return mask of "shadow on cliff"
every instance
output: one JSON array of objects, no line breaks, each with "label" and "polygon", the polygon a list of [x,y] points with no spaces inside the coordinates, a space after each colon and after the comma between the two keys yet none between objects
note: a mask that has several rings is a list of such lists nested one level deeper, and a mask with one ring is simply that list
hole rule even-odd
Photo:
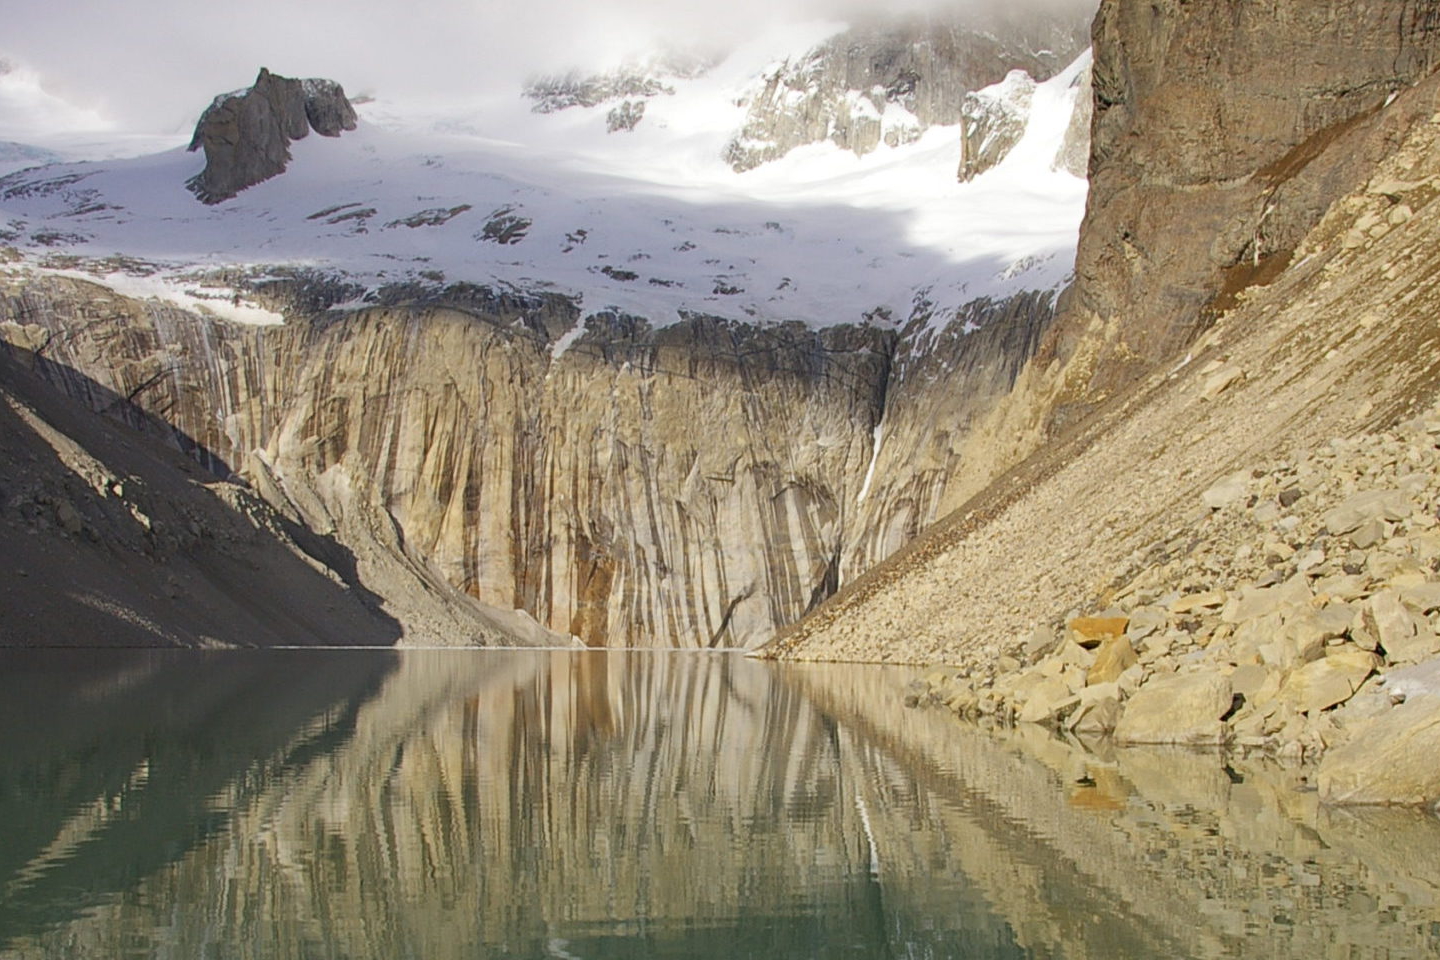
[{"label": "shadow on cliff", "polygon": [[47,342],[32,351],[0,340],[0,349],[40,378],[99,415],[118,421],[137,431],[166,441],[221,480],[234,481],[233,469],[225,459],[164,418],[164,411],[150,413],[137,400],[150,389],[175,373],[171,367],[163,368],[138,384],[126,396],[102,385],[75,368],[47,357],[45,353],[56,335],[52,332]]},{"label": "shadow on cliff", "polygon": [[0,536],[6,545],[0,581],[0,605],[6,612],[0,631],[0,646],[163,646],[394,645],[402,628],[361,581],[354,555],[345,547],[282,516],[239,484],[218,482],[208,468],[229,472],[223,460],[179,431],[72,368],[10,345],[0,345]]}]

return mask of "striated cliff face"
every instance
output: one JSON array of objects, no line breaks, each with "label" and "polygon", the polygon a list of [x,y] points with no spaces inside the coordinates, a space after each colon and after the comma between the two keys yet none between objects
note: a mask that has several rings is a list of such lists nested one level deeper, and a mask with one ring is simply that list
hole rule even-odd
[{"label": "striated cliff face", "polygon": [[[1038,440],[1039,421],[1004,415],[1000,406],[1054,314],[1054,290],[1066,282],[1073,235],[1042,220],[1046,210],[1078,216],[1081,184],[1063,176],[1039,189],[1074,103],[1079,65],[1033,91],[988,162],[998,161],[1027,130],[1044,145],[1033,172],[1009,178],[1025,213],[992,201],[953,244],[942,236],[983,192],[956,188],[944,139],[883,158],[855,204],[856,177],[840,176],[827,203],[761,194],[722,169],[704,191],[729,200],[676,205],[589,184],[568,167],[545,186],[507,172],[515,159],[480,154],[462,171],[411,154],[410,139],[363,131],[265,190],[267,208],[171,216],[106,168],[47,172],[6,182],[6,240],[26,246],[0,281],[0,336],[41,356],[40,373],[95,410],[110,413],[117,395],[155,418],[150,425],[221,478],[240,478],[286,519],[345,545],[376,592],[396,601],[425,592],[527,614],[546,629],[591,645],[756,646],[908,542]],[[865,102],[910,124],[954,123],[962,94],[1018,65],[1043,78],[1076,59],[1091,0],[1042,0],[1016,12],[857,27],[778,73],[770,139],[784,148],[833,133],[836,104]],[[199,123],[192,148],[205,147],[208,167],[192,186],[211,202],[284,169],[289,142],[312,129],[332,135],[354,120],[338,86],[262,74],[251,90],[218,98]],[[664,143],[674,110],[713,96],[722,120],[703,143],[712,163],[733,130],[735,86],[697,83],[709,61],[663,57],[605,75],[536,81],[528,91],[537,113],[611,106],[614,129],[638,129],[633,143]],[[470,643],[463,627],[394,610],[407,639]],[[50,237],[33,226],[60,217],[67,229],[98,210],[125,211],[96,221],[111,231]],[[868,197],[915,194],[916,203],[900,212],[876,211]],[[372,140],[403,147],[384,167],[371,167]],[[170,297],[174,306],[125,298],[118,289]],[[116,291],[55,275],[108,277]],[[203,275],[193,265],[215,256],[231,265]],[[935,224],[916,242],[912,218]]]},{"label": "striated cliff face", "polygon": [[0,304],[0,334],[41,350],[58,385],[102,410],[89,385],[96,382],[163,418],[196,456],[218,473],[237,471],[282,512],[366,556],[395,555],[434,570],[447,585],[497,608],[525,610],[543,625],[593,645],[748,646],[762,641],[910,539],[992,471],[994,434],[986,418],[1038,341],[1053,308],[1049,294],[977,303],[947,328],[917,320],[900,334],[871,327],[754,326],[700,318],[657,330],[631,318],[593,317],[563,352],[558,341],[578,320],[568,300],[478,295],[446,305],[384,307],[276,327],[244,327],[123,298],[90,284],[60,278],[13,280]]},{"label": "striated cliff face", "polygon": [[[0,343],[0,538],[5,544],[6,577],[0,578],[0,608],[6,611],[0,646],[166,646],[218,648],[316,644],[386,646],[401,640],[434,643],[461,636],[474,645],[565,644],[569,638],[545,631],[513,612],[491,610],[443,586],[424,561],[395,549],[393,526],[373,504],[353,503],[352,512],[371,525],[369,537],[353,539],[355,550],[294,520],[242,485],[220,479],[174,448],[201,452],[192,438],[76,370],[47,359],[45,341],[20,338],[18,343]],[[58,393],[51,384],[59,382],[82,404]]]}]

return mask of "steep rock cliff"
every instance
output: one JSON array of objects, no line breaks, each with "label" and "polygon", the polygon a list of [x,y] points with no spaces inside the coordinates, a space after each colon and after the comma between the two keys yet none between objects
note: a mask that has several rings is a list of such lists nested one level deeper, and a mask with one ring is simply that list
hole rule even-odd
[{"label": "steep rock cliff", "polygon": [[1193,4],[1180,0],[1104,0],[1093,26],[1095,103],[1090,197],[1077,260],[1076,308],[1060,327],[1059,353],[1069,356],[1092,324],[1111,325],[1109,344],[1082,376],[1092,375],[1082,391],[1093,399],[1140,366],[1160,361],[1189,343],[1246,285],[1271,280],[1291,259],[1295,246],[1360,174],[1354,161],[1338,158],[1351,169],[1327,178],[1310,169],[1330,142],[1431,71],[1440,52],[1440,6],[1406,0],[1276,0]]},{"label": "steep rock cliff", "polygon": [[218,473],[237,471],[282,512],[368,558],[396,557],[434,571],[444,583],[495,608],[525,610],[541,624],[594,645],[750,646],[797,619],[848,580],[905,543],[991,472],[997,435],[988,419],[1052,316],[1050,295],[977,303],[949,325],[920,318],[899,334],[872,327],[754,326],[699,317],[659,330],[632,318],[597,314],[563,351],[560,339],[580,321],[569,300],[472,293],[444,304],[404,304],[269,327],[244,327],[122,297],[81,281],[35,278],[13,281],[0,307],[4,337],[43,345],[55,383],[99,409],[91,382],[129,398],[172,425],[177,440]]},{"label": "steep rock cliff", "polygon": [[[174,439],[195,450],[194,441],[76,371],[46,359],[43,339],[29,349],[0,342],[0,537],[5,544],[6,575],[0,579],[0,646],[177,646],[210,648],[316,644],[384,646],[400,641],[434,643],[459,635],[478,645],[565,642],[510,614],[484,611],[475,601],[444,590],[423,564],[361,546],[359,553],[286,517],[249,489],[215,478],[161,439]],[[44,382],[58,378],[87,404],[73,403]]]},{"label": "steep rock cliff", "polygon": [[[1108,380],[1109,399],[1050,439],[909,547],[850,586],[774,647],[781,654],[815,658],[986,661],[1020,648],[1036,626],[1058,623],[1070,612],[1104,610],[1117,590],[1159,553],[1190,550],[1189,517],[1209,507],[1201,495],[1222,478],[1394,422],[1431,406],[1440,387],[1440,268],[1435,211],[1440,76],[1432,75],[1306,147],[1314,152],[1282,187],[1298,200],[1324,207],[1317,223],[1297,242],[1292,264],[1265,283],[1234,291],[1231,305],[1183,352],[1128,386]],[[1173,303],[1157,297],[1129,302],[1121,315],[1092,323],[1075,338],[1070,369],[1100,376],[1131,333],[1139,338],[1167,329]],[[1070,399],[1061,360],[1041,348],[1001,407],[1012,420],[1036,415],[1051,425]],[[1220,582],[1221,571],[1206,569],[1185,589],[1203,591]],[[1263,529],[1282,540],[1290,530],[1279,517]],[[1142,355],[1130,354],[1131,369],[1144,369]],[[1109,213],[1094,209],[1086,230]],[[1052,330],[1076,317],[1063,310]],[[1209,248],[1203,245],[1189,253],[1199,261]]]}]

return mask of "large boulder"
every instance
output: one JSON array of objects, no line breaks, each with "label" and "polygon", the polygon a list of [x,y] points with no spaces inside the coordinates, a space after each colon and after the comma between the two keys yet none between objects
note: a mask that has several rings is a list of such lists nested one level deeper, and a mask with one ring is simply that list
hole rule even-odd
[{"label": "large boulder", "polygon": [[1228,737],[1228,725],[1221,720],[1232,708],[1233,694],[1229,678],[1208,673],[1191,673],[1156,680],[1139,690],[1127,704],[1115,730],[1116,742],[1135,744],[1182,744],[1211,745],[1223,743]]},{"label": "large boulder", "polygon": [[1431,804],[1440,799],[1440,696],[1431,695],[1413,698],[1376,718],[1356,731],[1348,742],[1326,753],[1318,772],[1319,791],[1324,801],[1340,804],[1379,804],[1410,805]]},{"label": "large boulder", "polygon": [[336,136],[357,126],[357,117],[340,84],[326,79],[301,80],[279,76],[262,67],[253,87],[216,97],[199,119],[188,150],[205,150],[206,168],[187,182],[187,187],[202,201],[211,205],[233,197],[242,190],[282,173],[290,160],[289,143],[306,137],[312,128],[323,136]]},{"label": "large boulder", "polygon": [[1378,657],[1366,651],[1350,649],[1310,662],[1296,670],[1287,678],[1279,694],[1280,698],[1291,705],[1297,712],[1313,715],[1349,700],[1371,674],[1378,663]]}]

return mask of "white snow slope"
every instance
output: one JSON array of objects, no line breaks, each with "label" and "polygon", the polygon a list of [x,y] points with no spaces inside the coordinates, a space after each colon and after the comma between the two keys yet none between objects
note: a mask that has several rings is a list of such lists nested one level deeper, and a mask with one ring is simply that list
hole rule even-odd
[{"label": "white snow slope", "polygon": [[[572,296],[586,314],[615,309],[664,325],[690,313],[761,322],[903,322],[926,300],[940,323],[951,310],[978,297],[1061,287],[1071,275],[1087,184],[1052,167],[1078,93],[1073,82],[1090,55],[1037,89],[1025,138],[1003,164],[966,184],[956,182],[959,128],[932,128],[918,142],[857,157],[828,143],[806,147],[753,171],[737,175],[720,159],[725,143],[743,123],[742,95],[767,66],[843,28],[829,24],[783,30],[740,50],[699,78],[666,80],[676,92],[649,99],[642,122],[631,132],[606,133],[607,104],[541,115],[518,95],[439,105],[373,101],[359,107],[360,128],[335,140],[314,135],[293,144],[289,171],[216,206],[203,206],[183,186],[205,163],[178,140],[161,152],[119,159],[55,163],[0,179],[0,242],[18,248],[29,265],[112,272],[116,254],[150,264],[107,279],[127,292],[218,306],[237,321],[274,322],[278,317],[199,289],[198,277],[219,268],[299,268],[346,276],[370,291],[398,281],[468,282]],[[0,75],[0,139],[85,158],[106,155],[92,140],[77,154],[73,133],[16,126],[9,117],[36,114],[23,97],[39,85]],[[117,135],[109,152],[124,151]]]}]

